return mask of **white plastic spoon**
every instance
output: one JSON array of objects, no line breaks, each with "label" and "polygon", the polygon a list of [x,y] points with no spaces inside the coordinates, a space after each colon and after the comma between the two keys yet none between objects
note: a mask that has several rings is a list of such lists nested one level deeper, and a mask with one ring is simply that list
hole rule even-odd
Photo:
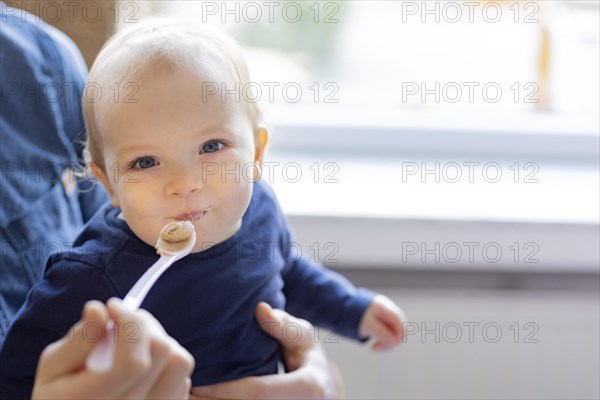
[{"label": "white plastic spoon", "polygon": [[[126,308],[133,311],[139,308],[144,299],[157,280],[173,263],[189,254],[195,243],[196,237],[193,225],[188,221],[181,221],[168,224],[162,230],[156,247],[161,256],[139,279],[125,297],[123,303]],[[107,322],[106,333],[96,345],[86,360],[86,368],[93,372],[102,373],[112,369],[116,344],[115,339],[115,331],[114,320]]]}]

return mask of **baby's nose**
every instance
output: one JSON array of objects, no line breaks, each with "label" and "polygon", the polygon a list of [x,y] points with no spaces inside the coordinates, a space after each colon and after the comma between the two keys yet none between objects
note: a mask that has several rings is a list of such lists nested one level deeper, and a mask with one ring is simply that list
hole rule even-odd
[{"label": "baby's nose", "polygon": [[186,196],[190,195],[190,194],[198,192],[201,189],[199,188],[192,188],[188,190],[188,189],[183,188],[181,189],[175,190],[171,192],[171,194],[185,197]]},{"label": "baby's nose", "polygon": [[204,186],[200,174],[195,174],[188,170],[186,171],[181,171],[173,176],[170,180],[167,186],[167,194],[172,195],[185,197],[198,192],[202,190]]}]

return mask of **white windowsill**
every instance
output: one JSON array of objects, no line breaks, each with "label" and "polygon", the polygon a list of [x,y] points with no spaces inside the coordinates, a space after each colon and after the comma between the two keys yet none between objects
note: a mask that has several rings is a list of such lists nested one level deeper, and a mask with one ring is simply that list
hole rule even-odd
[{"label": "white windowsill", "polygon": [[[381,130],[376,127],[368,128],[368,134],[350,133],[349,140],[372,147],[378,141],[382,151],[378,157],[373,152],[331,148],[336,144],[318,125],[298,137],[302,125],[275,123],[277,137],[267,159],[273,168],[266,177],[273,186],[285,212],[289,217],[303,251],[315,257],[317,247],[321,248],[318,258],[329,257],[337,267],[348,268],[479,270],[539,272],[600,272],[600,177],[597,160],[598,147],[588,148],[586,156],[576,158],[565,148],[562,157],[551,158],[543,152],[521,152],[511,158],[504,152],[484,152],[475,158],[476,149],[460,154],[435,152],[400,151],[386,152],[386,142],[380,142]],[[468,173],[463,162],[479,162],[471,183],[465,175],[456,183],[449,183],[441,177],[437,184],[434,175],[419,175],[406,175],[407,163],[430,168],[439,162],[440,168],[453,162],[462,166],[462,174]],[[482,166],[488,163],[498,163],[503,175],[497,183],[488,182],[482,175]],[[573,146],[588,146],[598,140],[591,131],[571,135]],[[535,163],[537,170],[532,177],[538,183],[525,183],[525,178],[534,169],[523,169],[526,162]],[[494,248],[500,248],[503,254],[496,262],[493,252]],[[481,249],[487,244],[492,244],[486,260]],[[338,183],[325,183],[325,177],[334,171],[329,179],[337,179]],[[514,162],[519,162],[520,175],[515,178]],[[338,126],[331,126],[333,135],[342,135]],[[294,183],[297,165],[303,177]],[[472,250],[464,243],[475,243],[473,258],[468,252]],[[312,152],[298,142],[308,144],[314,139]],[[464,254],[456,259],[456,246],[460,247]],[[291,163],[297,164],[288,168],[286,177],[283,168]],[[544,143],[550,137],[537,134]],[[527,255],[535,262],[524,262]],[[534,140],[531,149],[538,149]]]},{"label": "white windowsill", "polygon": [[600,155],[600,114],[560,114],[548,112],[493,113],[483,110],[444,110],[382,107],[372,108],[334,104],[299,105],[273,106],[267,108],[266,119],[272,130],[272,144],[275,149],[285,151],[314,151],[320,149],[325,152],[351,152],[355,154],[425,154],[526,157],[530,158],[549,157],[554,160],[565,159],[598,163]]}]

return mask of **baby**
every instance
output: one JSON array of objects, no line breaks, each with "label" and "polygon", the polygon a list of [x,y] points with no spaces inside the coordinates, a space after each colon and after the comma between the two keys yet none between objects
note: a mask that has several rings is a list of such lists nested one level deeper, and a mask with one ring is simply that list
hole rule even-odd
[{"label": "baby", "polygon": [[352,286],[345,278],[295,253],[290,230],[271,189],[259,178],[268,137],[257,104],[215,94],[214,88],[245,87],[250,78],[239,47],[229,39],[179,22],[151,21],[119,33],[101,50],[90,72],[88,90],[103,89],[94,96],[88,93],[83,105],[88,137],[86,148],[89,165],[109,194],[112,202],[98,211],[79,236],[72,250],[50,256],[44,279],[32,289],[6,339],[0,358],[0,372],[10,375],[18,393],[29,393],[40,352],[50,343],[62,337],[79,318],[84,303],[91,299],[105,301],[112,297],[123,297],[145,271],[158,259],[154,246],[162,228],[171,221],[191,221],[198,237],[190,255],[170,266],[141,304],[159,320],[166,331],[195,357],[196,368],[192,376],[192,386],[211,384],[244,377],[276,373],[280,355],[278,343],[261,330],[254,318],[254,309],[260,301],[359,341],[375,337],[374,350],[387,349],[401,342],[403,331],[402,311],[386,297]]}]

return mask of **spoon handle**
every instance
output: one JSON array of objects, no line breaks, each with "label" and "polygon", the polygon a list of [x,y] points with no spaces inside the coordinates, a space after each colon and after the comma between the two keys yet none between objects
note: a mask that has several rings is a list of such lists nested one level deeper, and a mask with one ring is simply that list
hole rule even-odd
[{"label": "spoon handle", "polygon": [[134,310],[138,309],[148,293],[162,273],[176,260],[176,255],[161,255],[161,257],[143,274],[129,291],[123,301],[124,305],[130,310]]},{"label": "spoon handle", "polygon": [[116,329],[114,321],[110,320],[107,324],[106,328],[106,332],[95,345],[92,351],[88,356],[86,360],[86,366],[88,370],[97,373],[103,373],[109,371],[113,366],[116,343],[115,330]]},{"label": "spoon handle", "polygon": [[[162,255],[138,280],[124,298],[123,303],[126,308],[132,311],[137,310],[156,281],[169,266],[177,259],[177,255]],[[98,373],[106,372],[112,368],[114,360],[114,356],[116,344],[115,331],[117,328],[114,321],[110,320],[107,324],[106,329],[106,333],[95,346],[86,360],[86,366],[88,370]]]}]

